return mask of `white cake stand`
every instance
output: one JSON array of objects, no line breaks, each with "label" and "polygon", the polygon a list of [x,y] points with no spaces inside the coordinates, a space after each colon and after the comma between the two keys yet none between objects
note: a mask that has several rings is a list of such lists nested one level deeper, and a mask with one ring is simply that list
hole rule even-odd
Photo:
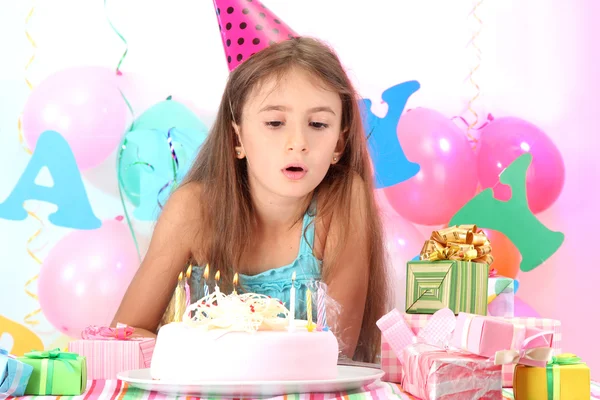
[{"label": "white cake stand", "polygon": [[122,372],[118,374],[117,378],[127,383],[131,386],[150,391],[154,391],[169,395],[237,397],[271,397],[285,394],[302,393],[345,392],[359,389],[376,382],[385,374],[381,369],[350,365],[338,365],[338,375],[335,379],[325,380],[295,381],[257,381],[253,382],[233,381],[207,381],[185,382],[151,380],[150,369],[141,369]]}]

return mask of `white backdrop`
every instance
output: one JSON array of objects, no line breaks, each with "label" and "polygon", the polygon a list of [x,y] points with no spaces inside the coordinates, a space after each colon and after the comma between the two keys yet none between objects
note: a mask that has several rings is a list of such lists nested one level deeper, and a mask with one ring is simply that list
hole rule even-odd
[{"label": "white backdrop", "polygon": [[[593,126],[597,132],[598,62],[592,50],[598,3],[591,1],[506,0],[498,1],[486,0],[478,7],[482,30],[477,43],[481,51],[481,65],[474,78],[482,92],[474,107],[481,116],[491,111],[495,116],[512,115],[527,119],[543,128],[560,148],[567,166],[567,182],[561,199],[540,217],[561,223],[550,227],[567,233],[567,242],[550,267],[520,275],[522,297],[543,314],[564,321],[563,349],[588,355],[600,368],[600,350],[586,349],[593,335],[583,330],[584,304],[594,302],[593,289],[598,283],[575,278],[569,272],[554,266],[570,260],[579,244],[569,240],[570,219],[597,219],[595,202],[581,195],[596,191],[583,180],[583,172],[599,177],[595,155],[584,149],[598,148],[600,139],[589,131]],[[476,90],[467,79],[470,69],[478,64],[474,48],[467,44],[479,25],[469,13],[475,2],[470,0],[377,0],[351,2],[339,0],[265,0],[265,4],[299,33],[323,38],[336,49],[362,96],[373,99],[375,114],[384,115],[386,106],[379,103],[381,93],[390,86],[409,80],[419,80],[422,88],[410,98],[406,108],[421,106],[435,109],[449,116],[467,115],[465,106]],[[120,69],[136,83],[122,88],[138,115],[145,109],[170,95],[195,109],[206,124],[210,124],[228,73],[211,0],[107,0],[109,18],[126,39],[130,50]],[[108,25],[102,1],[80,0],[58,0],[42,2],[3,0],[0,10],[0,203],[9,195],[30,157],[18,142],[17,120],[28,95],[24,67],[33,50],[25,36],[24,20],[33,3],[35,7],[28,30],[38,46],[27,76],[34,86],[53,72],[70,66],[99,65],[114,68],[126,47]],[[24,314],[39,307],[22,289],[26,281],[37,273],[39,267],[26,252],[26,242],[39,226],[32,218],[25,221],[0,221],[0,314],[20,322]],[[96,216],[103,220],[122,213],[116,190],[115,155],[99,167],[84,174],[84,182]],[[47,224],[35,245],[41,258],[69,230]],[[568,282],[576,299],[569,308],[555,295],[539,296],[542,287],[557,291]],[[34,204],[35,211],[44,219],[54,206]],[[136,229],[148,237],[153,225],[136,222]],[[60,339],[59,334],[42,335],[47,346]],[[46,322],[38,330],[52,330]]]}]

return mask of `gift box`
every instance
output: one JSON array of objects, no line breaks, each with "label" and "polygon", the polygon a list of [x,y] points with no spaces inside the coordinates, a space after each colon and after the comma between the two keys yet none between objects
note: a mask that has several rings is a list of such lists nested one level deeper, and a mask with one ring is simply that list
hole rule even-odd
[{"label": "gift box", "polygon": [[488,265],[469,261],[449,260],[442,261],[408,261],[407,266],[406,291],[406,312],[414,314],[432,314],[436,311],[446,307],[450,309],[456,314],[460,312],[466,312],[483,315],[487,315],[488,271]]},{"label": "gift box", "polygon": [[382,333],[381,344],[381,367],[384,372],[383,381],[401,383],[403,378],[400,354],[405,347],[417,341],[438,346],[443,346],[448,343],[455,326],[455,317],[452,311],[448,309],[442,309],[431,315],[417,315],[403,314],[398,310],[393,310],[376,322]]},{"label": "gift box", "polygon": [[[561,347],[562,331],[561,322],[557,320],[543,318],[523,317],[518,317],[514,318],[504,318],[504,320],[515,324],[525,325],[527,327],[537,328],[543,331],[553,331],[552,344],[553,355],[556,356],[561,354]],[[503,365],[502,376],[503,387],[513,387],[513,379],[515,367],[515,364],[510,364],[506,365]]]},{"label": "gift box", "polygon": [[22,357],[19,357],[18,360],[33,367],[31,375],[25,391],[25,395],[80,395],[84,393],[87,384],[86,359],[74,353],[63,352],[58,349],[47,351],[35,351],[27,353]]},{"label": "gift box", "polygon": [[514,306],[515,282],[513,279],[495,274],[497,273],[492,269],[488,281],[488,301],[487,316],[507,317],[505,318],[514,317]]},{"label": "gift box", "polygon": [[495,358],[496,364],[511,364],[516,362],[520,364],[541,367],[545,366],[552,356],[553,330],[544,331],[538,328],[510,322],[502,318],[477,316],[472,314],[460,313],[457,318],[456,325],[451,344],[454,347],[471,353],[490,358]]},{"label": "gift box", "polygon": [[139,369],[150,368],[151,360],[155,345],[155,338],[134,337],[134,328],[119,324],[117,328],[101,327],[92,326],[85,329],[82,334],[83,339],[70,342],[68,346],[68,351],[84,356],[87,360],[87,370],[88,378],[104,380],[111,379],[117,379],[117,374],[124,371]]},{"label": "gift box", "polygon": [[460,312],[466,312],[483,315],[487,315],[487,305],[489,266],[493,261],[491,254],[492,247],[485,234],[474,225],[462,225],[450,227],[433,232],[430,239],[426,241],[419,256],[420,261],[408,261],[407,266],[406,291],[406,312],[416,314],[432,314],[436,311],[443,308],[450,308],[456,315]]},{"label": "gift box", "polygon": [[33,371],[33,367],[18,360],[9,354],[7,350],[0,348],[0,398],[5,398],[9,396],[23,396],[32,372]]},{"label": "gift box", "polygon": [[438,399],[451,400],[474,399],[498,400],[502,399],[501,366],[495,364],[487,358],[461,352],[445,350],[425,343],[416,343],[403,349],[401,356],[403,375],[402,386],[404,390],[421,399],[428,400]]},{"label": "gift box", "polygon": [[516,365],[514,375],[513,393],[516,400],[531,400],[546,399],[551,400],[555,399],[568,400],[591,399],[590,380],[590,369],[579,358],[572,354],[563,354],[553,357],[553,360],[545,368]]}]

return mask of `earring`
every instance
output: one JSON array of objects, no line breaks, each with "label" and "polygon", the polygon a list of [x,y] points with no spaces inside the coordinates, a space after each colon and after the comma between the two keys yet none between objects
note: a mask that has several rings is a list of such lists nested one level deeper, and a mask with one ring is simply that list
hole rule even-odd
[{"label": "earring", "polygon": [[337,161],[337,157],[334,157],[333,160],[334,162]]},{"label": "earring", "polygon": [[236,151],[236,153],[238,156],[242,153],[240,151]]}]

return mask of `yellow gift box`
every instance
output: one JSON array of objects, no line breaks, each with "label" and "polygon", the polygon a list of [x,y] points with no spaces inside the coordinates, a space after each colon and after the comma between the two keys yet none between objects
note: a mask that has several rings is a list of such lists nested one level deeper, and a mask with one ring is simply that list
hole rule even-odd
[{"label": "yellow gift box", "polygon": [[581,359],[573,354],[566,353],[554,357],[546,368],[517,365],[514,372],[513,385],[514,396],[515,400],[537,400],[541,399],[556,400],[587,400],[591,398],[590,369]]}]

